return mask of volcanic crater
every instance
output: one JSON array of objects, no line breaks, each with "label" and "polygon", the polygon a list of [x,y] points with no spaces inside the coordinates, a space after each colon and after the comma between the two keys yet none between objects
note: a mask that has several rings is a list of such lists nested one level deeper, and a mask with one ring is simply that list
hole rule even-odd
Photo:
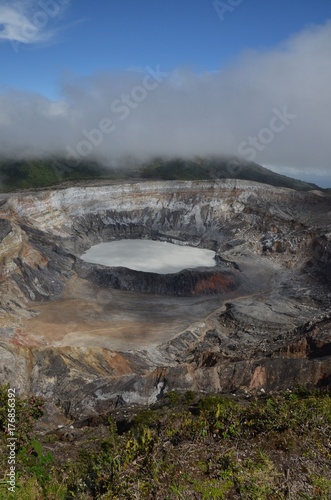
[{"label": "volcanic crater", "polygon": [[[0,227],[1,297],[0,335],[0,381],[12,383],[22,392],[39,394],[59,403],[70,416],[82,418],[95,413],[106,412],[117,404],[119,396],[124,403],[150,403],[170,389],[229,392],[283,389],[297,385],[321,386],[330,380],[330,227],[331,197],[320,191],[299,192],[246,181],[229,180],[179,182],[175,181],[110,183],[103,186],[79,187],[13,194],[3,199]],[[121,239],[149,239],[213,250],[216,255],[216,266],[185,269],[175,273],[164,274],[136,271],[122,267],[110,267],[84,262],[80,257],[92,245]]]}]

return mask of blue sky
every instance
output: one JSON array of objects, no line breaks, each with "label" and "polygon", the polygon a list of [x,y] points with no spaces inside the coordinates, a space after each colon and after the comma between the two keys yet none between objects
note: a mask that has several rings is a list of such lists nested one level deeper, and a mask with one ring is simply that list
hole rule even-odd
[{"label": "blue sky", "polygon": [[[264,147],[255,146],[255,161],[303,178],[327,177],[329,166],[329,106],[331,35],[331,4],[329,0],[267,0],[191,0],[99,1],[75,0],[0,0],[0,49],[2,68],[0,79],[0,141],[0,149],[27,151],[31,147],[31,154],[41,153],[74,150],[82,137],[82,130],[89,131],[106,118],[111,119],[110,103],[121,96],[121,90],[133,89],[147,68],[159,68],[171,76],[134,109],[130,109],[130,116],[117,126],[111,142],[109,137],[92,153],[98,156],[143,153],[154,154],[159,147],[159,152],[179,154],[215,153],[238,154],[238,150],[246,152],[246,159],[250,159],[251,138],[262,129],[267,143],[269,123],[286,108],[288,113],[295,118],[285,121],[286,129],[283,133],[273,132],[271,143]],[[155,144],[155,150],[147,146],[151,141]]]},{"label": "blue sky", "polygon": [[[95,2],[88,0],[48,0],[31,2],[27,0],[23,3],[30,6],[26,13],[28,18],[37,27],[45,22],[45,27],[41,30],[46,39],[32,43],[1,43],[0,48],[3,70],[0,78],[1,86],[39,91],[50,96],[57,95],[60,81],[66,74],[87,75],[96,72],[160,64],[163,69],[168,71],[178,67],[187,67],[197,72],[218,70],[229,64],[245,50],[266,50],[278,44],[307,25],[323,23],[331,17],[331,5],[329,0],[267,0],[237,0],[237,6],[224,11],[223,22],[218,15],[222,13],[222,3],[227,4],[227,0],[217,3],[207,0],[145,0],[141,3],[134,0],[119,1],[99,0]],[[14,6],[16,0],[0,3]],[[47,41],[48,32],[51,36]]]}]

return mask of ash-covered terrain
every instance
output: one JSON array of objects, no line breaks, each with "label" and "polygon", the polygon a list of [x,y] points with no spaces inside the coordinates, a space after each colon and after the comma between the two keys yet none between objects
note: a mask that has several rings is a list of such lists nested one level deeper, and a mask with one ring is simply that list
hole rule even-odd
[{"label": "ash-covered terrain", "polygon": [[[70,417],[82,419],[95,414],[106,413],[120,403],[151,403],[171,389],[212,392],[265,391],[286,389],[296,386],[322,387],[331,383],[331,196],[319,190],[302,191],[234,179],[199,181],[136,181],[7,195],[1,200],[0,229],[1,302],[0,307],[0,382],[16,387],[23,393],[38,394],[61,406]],[[162,275],[89,264],[79,258],[93,244],[124,238],[145,238],[211,249],[217,253],[217,265],[210,268],[187,269],[178,273]]]}]

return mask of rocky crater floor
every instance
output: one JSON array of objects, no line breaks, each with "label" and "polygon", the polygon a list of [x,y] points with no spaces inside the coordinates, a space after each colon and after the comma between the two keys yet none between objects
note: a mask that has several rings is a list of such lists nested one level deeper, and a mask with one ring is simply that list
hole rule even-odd
[{"label": "rocky crater floor", "polygon": [[[153,403],[166,392],[173,389],[212,392],[268,391],[285,389],[300,385],[318,387],[331,385],[331,197],[320,191],[299,192],[246,181],[230,180],[206,181],[174,182],[170,181],[118,183],[106,186],[82,187],[14,194],[2,199],[0,211],[0,383],[8,383],[23,393],[35,393],[62,407],[69,417],[81,419],[107,412],[118,405]],[[145,238],[210,249],[217,253],[217,265],[212,268],[195,268],[164,276],[119,268],[110,268],[84,262],[79,258],[85,250],[98,243],[125,238]]]}]

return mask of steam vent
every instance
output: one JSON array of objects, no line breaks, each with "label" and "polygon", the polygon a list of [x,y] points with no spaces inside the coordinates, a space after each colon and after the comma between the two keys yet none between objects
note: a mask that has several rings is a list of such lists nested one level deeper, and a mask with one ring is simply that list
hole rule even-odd
[{"label": "steam vent", "polygon": [[[320,191],[302,192],[239,180],[213,180],[209,181],[159,181],[116,183],[102,186],[69,188],[10,195],[2,200],[0,227],[1,297],[0,333],[0,378],[2,383],[14,384],[23,393],[33,393],[58,402],[68,416],[81,419],[111,410],[120,397],[123,404],[154,402],[162,394],[173,389],[215,392],[278,390],[297,385],[321,387],[331,383],[330,301],[331,291],[330,197]],[[205,265],[186,266],[175,272],[154,272],[88,262],[83,255],[96,245],[125,240],[153,241],[212,252],[212,261]]]}]

